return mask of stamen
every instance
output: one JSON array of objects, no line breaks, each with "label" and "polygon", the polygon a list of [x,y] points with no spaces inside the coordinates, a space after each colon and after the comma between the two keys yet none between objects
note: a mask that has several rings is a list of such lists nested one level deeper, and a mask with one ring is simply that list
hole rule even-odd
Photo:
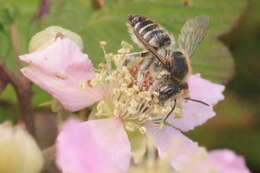
[{"label": "stamen", "polygon": [[[122,47],[118,52],[118,54],[107,54],[104,49],[106,42],[99,42],[104,51],[107,64],[99,67],[96,71],[97,71],[95,79],[90,81],[90,85],[94,87],[96,85],[106,85],[112,87],[110,97],[97,103],[97,108],[95,114],[96,116],[109,117],[118,117],[122,120],[124,124],[126,129],[130,131],[138,130],[142,133],[145,133],[145,129],[142,125],[147,121],[155,121],[152,119],[156,118],[158,119],[158,124],[164,120],[164,116],[159,117],[159,120],[157,115],[167,115],[173,107],[173,100],[169,100],[162,104],[159,101],[159,93],[157,92],[148,90],[149,87],[152,86],[154,81],[151,75],[148,73],[145,74],[145,80],[143,85],[140,89],[136,83],[136,75],[138,71],[138,66],[134,71],[125,66],[121,66],[124,59],[127,52],[128,54],[133,47],[129,44],[125,42],[121,43]],[[175,117],[181,117],[181,113],[182,111],[179,103],[177,103],[174,111]],[[116,69],[112,71],[111,67],[105,66],[109,63],[110,66],[112,62],[116,65]],[[83,89],[85,88],[87,83],[80,82],[80,88]],[[159,76],[164,76],[166,72],[162,71]]]},{"label": "stamen", "polygon": [[139,131],[141,134],[145,134],[146,132],[146,128],[145,127],[141,127],[140,126]]},{"label": "stamen", "polygon": [[80,80],[79,84],[79,88],[82,90],[86,89],[86,83],[84,81]]},{"label": "stamen", "polygon": [[105,41],[100,41],[100,46],[103,47],[107,45],[107,42]]},{"label": "stamen", "polygon": [[126,54],[130,52],[133,48],[133,46],[128,43],[124,41],[122,41],[121,44],[122,48],[118,50],[118,53],[122,54]]}]

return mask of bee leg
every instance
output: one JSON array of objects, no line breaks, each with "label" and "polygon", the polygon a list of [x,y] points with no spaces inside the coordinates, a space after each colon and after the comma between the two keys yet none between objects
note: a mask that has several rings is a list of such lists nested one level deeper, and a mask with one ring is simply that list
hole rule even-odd
[{"label": "bee leg", "polygon": [[136,60],[136,59],[145,57],[150,53],[146,51],[143,52],[137,52],[129,54],[127,54],[125,59],[122,64],[122,66],[126,66],[130,63]]},{"label": "bee leg", "polygon": [[174,105],[171,110],[163,120],[163,124],[167,124],[167,120],[172,113],[175,109],[176,105],[176,98],[174,101]]},{"label": "bee leg", "polygon": [[140,88],[141,87],[144,80],[144,75],[146,71],[147,71],[154,61],[155,60],[154,57],[150,57],[145,59],[144,60],[144,61],[141,65],[137,75],[137,84]]}]

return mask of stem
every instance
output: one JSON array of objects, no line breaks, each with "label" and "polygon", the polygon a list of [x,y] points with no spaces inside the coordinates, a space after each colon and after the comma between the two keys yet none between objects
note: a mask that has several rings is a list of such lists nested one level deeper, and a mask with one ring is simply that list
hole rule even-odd
[{"label": "stem", "polygon": [[20,117],[23,122],[24,122],[27,129],[31,135],[35,136],[34,123],[34,118],[32,114],[32,107],[31,102],[33,93],[32,92],[31,85],[30,81],[20,74],[15,74],[9,69],[8,69],[4,63],[0,62],[0,79],[4,79],[8,80],[9,83],[12,84],[15,89],[16,94],[18,101],[20,113]]},{"label": "stem", "polygon": [[40,0],[39,3],[38,8],[33,18],[32,17],[32,22],[36,22],[38,20],[42,19],[45,15],[49,13],[52,1],[53,0]]},{"label": "stem", "polygon": [[[32,114],[32,95],[33,95],[30,81],[21,74],[21,73],[17,74],[13,73],[10,69],[7,68],[4,63],[0,62],[0,66],[1,72],[0,77],[5,76],[8,81],[12,84],[15,89],[16,95],[17,97],[20,114],[20,119],[24,122],[29,133],[35,137],[34,122],[34,118]],[[20,69],[20,62],[18,58],[20,54],[21,46],[20,48],[19,38],[16,26],[16,24],[15,23],[10,26],[9,30],[11,39],[11,43],[13,48],[15,52],[16,61],[18,69]]]},{"label": "stem", "polygon": [[7,74],[6,75],[1,67],[0,69],[0,92],[2,92],[6,87],[9,82]]},{"label": "stem", "polygon": [[20,113],[21,118],[24,122],[26,125],[28,131],[34,136],[35,136],[34,117],[32,111],[32,98],[33,94],[31,86],[31,84],[25,77],[20,75],[19,77],[20,81],[17,88],[16,89],[16,93],[18,101]]},{"label": "stem", "polygon": [[5,65],[3,62],[0,62],[0,75],[1,79],[9,80],[7,81],[11,83],[13,84],[16,83],[18,79],[17,78]]},{"label": "stem", "polygon": [[14,23],[12,26],[11,24],[10,30],[10,34],[12,46],[14,49],[16,58],[16,62],[19,69],[20,65],[20,62],[18,58],[18,57],[20,54],[20,50],[21,50],[19,42],[19,39],[17,31],[16,26]]},{"label": "stem", "polygon": [[60,172],[56,166],[55,163],[56,150],[54,145],[44,150],[43,153],[44,160],[44,164],[43,168],[42,173],[51,172],[60,173]]}]

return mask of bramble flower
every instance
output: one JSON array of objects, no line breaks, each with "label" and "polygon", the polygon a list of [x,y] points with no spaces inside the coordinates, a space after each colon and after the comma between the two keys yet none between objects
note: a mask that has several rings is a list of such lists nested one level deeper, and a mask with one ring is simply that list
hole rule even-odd
[{"label": "bramble flower", "polygon": [[226,149],[222,149],[224,150],[214,150],[209,152],[209,158],[210,162],[214,164],[216,168],[217,171],[223,173],[250,173],[250,171],[247,167],[244,158],[241,156],[236,155],[234,152]]},{"label": "bramble flower", "polygon": [[171,172],[172,173],[192,173],[196,172],[203,173],[223,173],[227,172],[232,173],[250,173],[242,157],[235,155],[231,150],[215,150],[208,153],[205,148],[201,147],[195,142],[183,135],[177,130],[168,126],[165,126],[161,129],[152,123],[146,124],[148,138],[158,149],[160,158],[157,158],[155,151],[151,161],[151,151],[146,151],[148,154],[147,159],[140,163],[130,167],[131,153],[130,143],[126,132],[123,127],[120,119],[116,118],[111,118],[109,119],[93,120],[85,122],[80,122],[73,119],[66,122],[63,127],[58,137],[56,146],[57,150],[57,164],[63,173],[96,173],[109,172],[113,173],[136,172],[140,173],[156,171],[164,171],[163,173]]},{"label": "bramble flower", "polygon": [[26,131],[21,125],[15,126],[17,127],[12,127],[12,123],[5,123],[0,125],[0,134],[1,138],[0,139],[0,172],[3,173],[39,173],[43,165],[43,157],[39,148],[34,140]]},{"label": "bramble flower", "polygon": [[[173,101],[169,100],[163,104],[159,103],[158,96],[158,92],[147,90],[153,81],[147,75],[141,88],[136,85],[136,74],[138,66],[125,67],[121,65],[125,57],[130,51],[132,46],[122,41],[122,47],[117,54],[105,54],[105,63],[101,63],[94,72],[92,65],[86,54],[82,53],[79,46],[73,41],[66,37],[59,36],[47,46],[29,54],[20,56],[21,60],[28,62],[30,65],[22,69],[24,75],[56,98],[67,110],[76,111],[96,102],[89,116],[89,121],[83,122],[76,120],[69,120],[63,125],[57,140],[56,146],[57,152],[57,166],[65,173],[87,173],[85,172],[98,173],[108,172],[115,173],[122,173],[127,171],[130,165],[130,160],[137,155],[142,158],[146,151],[145,142],[148,138],[158,150],[159,156],[163,158],[168,153],[170,153],[169,162],[175,172],[188,172],[195,168],[201,172],[209,173],[213,170],[216,170],[214,166],[203,167],[201,163],[210,162],[206,150],[200,147],[195,143],[183,135],[181,131],[188,131],[204,123],[215,115],[213,107],[216,103],[224,98],[223,94],[224,86],[216,84],[202,78],[199,74],[191,75],[188,80],[189,88],[189,94],[191,98],[201,100],[209,104],[209,107],[196,103],[186,101],[181,98],[177,100],[176,108],[168,121],[168,127],[161,123],[166,114],[173,108]],[[142,142],[133,149],[136,144],[135,137],[130,137],[130,133],[134,133],[141,137]],[[116,68],[112,70],[112,62]],[[106,42],[102,42],[103,47]],[[138,162],[143,162],[140,158]]]},{"label": "bramble flower", "polygon": [[81,50],[83,49],[83,42],[80,36],[77,34],[71,31],[66,29],[59,26],[51,26],[49,27],[48,27],[42,31],[35,34],[31,39],[29,43],[29,48],[28,48],[30,53],[35,51],[40,50],[45,48],[52,43],[59,37],[66,37],[73,41],[78,45]]},{"label": "bramble flower", "polygon": [[[21,69],[22,73],[40,87],[45,90],[59,101],[63,105],[65,109],[72,111],[76,111],[94,103],[102,98],[103,98],[104,94],[102,86],[90,87],[89,85],[89,81],[95,78],[95,73],[94,73],[92,64],[87,55],[81,52],[81,48],[73,41],[67,38],[56,37],[54,41],[47,45],[44,49],[37,50],[31,53],[20,56],[21,60],[29,63],[29,65]],[[36,38],[31,41],[37,43]]]},{"label": "bramble flower", "polygon": [[[86,54],[83,54],[80,47],[73,41],[66,37],[67,31],[57,31],[57,28],[52,32],[51,27],[35,35],[32,40],[30,46],[35,44],[41,48],[29,54],[20,56],[20,59],[30,64],[21,69],[24,75],[59,100],[66,110],[76,111],[96,102],[96,101],[101,100],[97,105],[97,110],[93,119],[100,118],[119,117],[126,121],[126,127],[135,129],[137,128],[141,129],[145,121],[158,118],[161,119],[170,111],[173,105],[172,99],[163,104],[158,104],[158,93],[153,91],[145,90],[138,87],[135,82],[134,72],[134,68],[130,69],[121,66],[126,54],[130,52],[132,46],[124,42],[122,43],[122,47],[117,54],[105,54],[106,64],[101,64],[95,74],[91,63]],[[208,103],[210,107],[190,102],[186,102],[180,99],[175,110],[172,122],[174,126],[184,131],[190,130],[203,123],[208,119],[214,116],[213,105],[224,98],[223,94],[224,86],[212,83],[200,77],[200,75],[192,75],[188,81],[190,88],[190,96],[196,99],[200,99]],[[45,42],[36,40],[42,40],[40,36],[44,36],[49,35],[47,31],[51,32],[51,36],[56,39],[49,44],[49,39]],[[113,72],[111,68],[111,62],[115,62],[116,68]],[[44,44],[45,48],[39,45],[39,42]],[[110,95],[110,98],[104,98],[105,95]],[[149,85],[149,79],[144,85]],[[102,86],[106,86],[106,92]],[[211,91],[210,95],[207,93]]]},{"label": "bramble flower", "polygon": [[84,122],[80,122],[75,120],[71,120],[65,123],[57,139],[56,150],[57,148],[57,166],[61,169],[63,173],[101,173],[108,172],[115,173],[126,172],[130,164],[130,159],[131,155],[130,146],[127,135],[119,119],[115,118],[113,119],[109,119],[95,120]]},{"label": "bramble flower", "polygon": [[214,83],[202,78],[201,78],[200,74],[193,74],[195,75],[191,75],[188,81],[189,87],[190,96],[191,98],[195,98],[199,100],[202,100],[210,105],[209,107],[199,104],[195,102],[184,102],[182,103],[183,113],[182,118],[172,120],[172,123],[176,128],[180,129],[185,132],[194,129],[195,127],[200,125],[204,123],[209,119],[215,116],[215,111],[214,113],[213,106],[218,102],[224,99],[224,95],[222,93],[224,90],[224,86],[219,84]]},{"label": "bramble flower", "polygon": [[161,130],[160,130],[150,123],[148,132],[148,136],[153,142],[157,146],[159,154],[162,158],[170,154],[171,158],[171,165],[177,173],[192,173],[196,172],[203,173],[250,173],[249,169],[248,169],[242,156],[236,155],[233,151],[225,149],[226,150],[215,150],[208,152],[205,148],[198,146],[198,143],[194,142],[185,136],[175,129],[169,127],[165,127]]}]

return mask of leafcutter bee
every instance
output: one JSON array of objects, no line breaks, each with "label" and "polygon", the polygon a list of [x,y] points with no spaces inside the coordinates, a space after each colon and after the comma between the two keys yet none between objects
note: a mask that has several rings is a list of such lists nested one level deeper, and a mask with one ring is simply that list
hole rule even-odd
[{"label": "leafcutter bee", "polygon": [[128,26],[132,39],[139,47],[143,49],[143,52],[140,52],[129,54],[122,64],[127,67],[132,62],[137,59],[143,58],[138,68],[137,77],[137,85],[142,89],[145,79],[145,75],[149,72],[154,81],[148,88],[148,90],[159,92],[159,100],[162,104],[169,99],[173,99],[174,103],[173,107],[164,120],[164,123],[175,108],[177,99],[180,98],[201,103],[201,104],[208,105],[202,101],[190,98],[188,90],[189,88],[187,80],[192,71],[191,69],[190,58],[198,45],[203,39],[207,33],[209,20],[208,16],[200,16],[187,20],[182,28],[177,43],[173,36],[158,24],[145,16],[134,14],[129,14],[128,19]]}]

